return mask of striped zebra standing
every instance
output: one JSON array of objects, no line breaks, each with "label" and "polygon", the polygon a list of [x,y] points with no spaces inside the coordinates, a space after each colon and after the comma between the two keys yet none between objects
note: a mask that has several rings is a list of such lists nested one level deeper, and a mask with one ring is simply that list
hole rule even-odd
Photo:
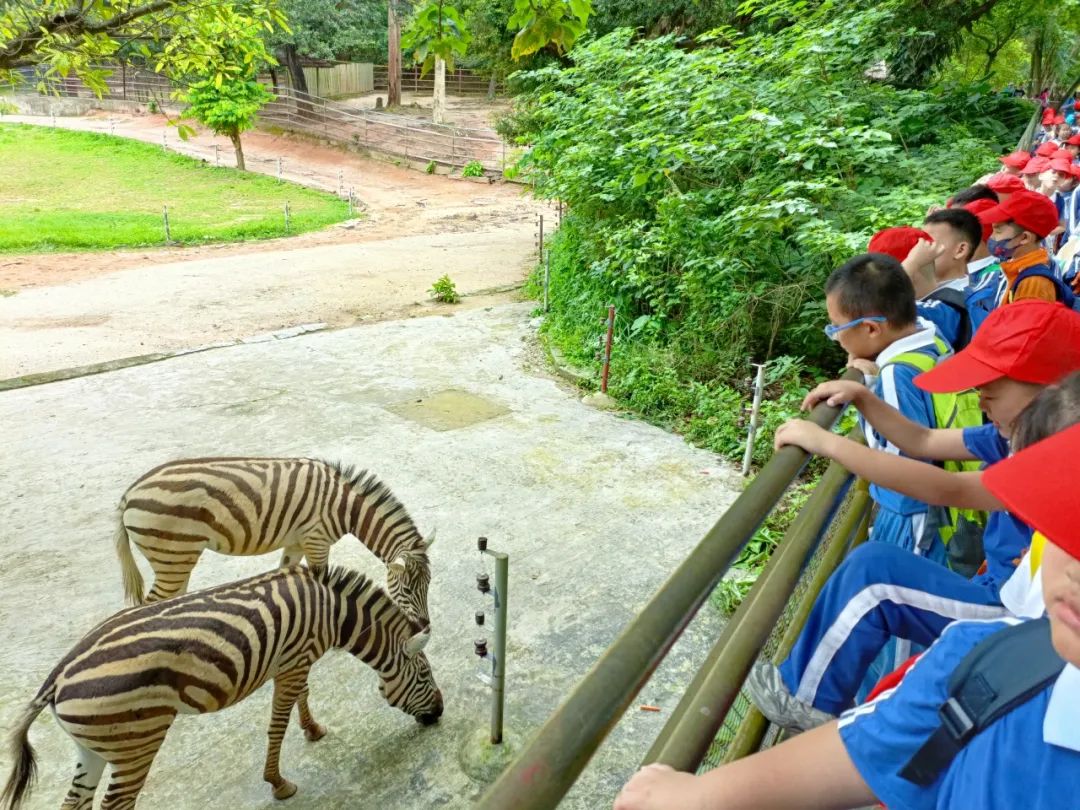
[{"label": "striped zebra standing", "polygon": [[[185,592],[194,566],[205,548],[226,555],[260,555],[283,547],[282,568],[305,558],[312,567],[326,567],[331,546],[344,535],[352,533],[387,565],[387,590],[392,597],[420,623],[429,626],[428,599],[430,572],[427,550],[435,535],[423,539],[403,505],[372,473],[319,460],[302,458],[203,458],[168,462],[149,471],[130,486],[121,499],[116,544],[128,600],[134,604],[159,601]],[[134,541],[155,572],[154,584],[145,599],[143,579],[130,549]]]},{"label": "striped zebra standing", "polygon": [[300,723],[309,741],[321,738],[326,730],[313,719],[308,703],[308,673],[313,663],[332,647],[344,649],[374,668],[380,678],[379,690],[388,702],[426,725],[437,721],[443,710],[442,697],[422,650],[429,637],[383,590],[359,573],[339,568],[316,570],[295,566],[162,602],[123,610],[84,636],[53,670],[23,714],[12,737],[13,770],[0,801],[9,810],[19,807],[34,779],[36,764],[27,734],[36,716],[48,706],[78,747],[78,762],[63,810],[90,810],[106,762],[113,766],[101,810],[133,808],[155,756],[177,715],[216,712],[242,700],[271,679],[274,685],[268,747],[263,776],[279,800],[293,796],[297,787],[282,776],[278,765],[281,744],[294,705],[298,706]]}]

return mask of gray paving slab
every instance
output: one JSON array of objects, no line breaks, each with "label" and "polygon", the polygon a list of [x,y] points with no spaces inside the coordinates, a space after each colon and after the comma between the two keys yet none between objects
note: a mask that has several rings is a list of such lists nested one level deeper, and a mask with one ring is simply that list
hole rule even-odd
[{"label": "gray paving slab", "polygon": [[[300,786],[296,796],[280,806],[261,779],[270,694],[266,687],[238,706],[216,714],[178,719],[157,759],[139,804],[144,808],[457,808],[470,806],[485,787],[461,770],[460,752],[488,721],[487,690],[475,676],[473,613],[482,603],[473,577],[485,567],[474,547],[478,535],[511,556],[511,614],[507,729],[521,738],[536,729],[737,494],[738,475],[714,456],[646,423],[591,409],[541,369],[529,305],[512,305],[454,315],[392,322],[217,349],[132,368],[0,393],[4,453],[0,460],[0,504],[7,554],[0,572],[0,673],[0,727],[6,730],[63,653],[93,625],[122,606],[121,580],[111,543],[118,497],[139,474],[166,459],[202,455],[309,455],[340,459],[372,468],[390,484],[425,532],[437,525],[431,607],[435,631],[428,653],[448,705],[441,724],[427,729],[382,702],[373,673],[347,655],[329,655],[312,674],[312,709],[330,733],[314,745],[291,727],[284,746],[282,772]],[[608,808],[619,786],[628,778],[719,630],[721,619],[706,607],[639,701],[659,705],[660,714],[631,709],[562,807]],[[46,712],[30,731],[42,771],[30,808],[58,807],[73,771],[74,747]],[[268,569],[275,557],[230,558],[207,554],[196,569],[192,587],[205,587]],[[354,540],[336,545],[331,561],[383,575],[380,565]],[[433,397],[440,410],[425,420],[411,404]],[[10,770],[6,745],[0,753],[0,775]]]}]

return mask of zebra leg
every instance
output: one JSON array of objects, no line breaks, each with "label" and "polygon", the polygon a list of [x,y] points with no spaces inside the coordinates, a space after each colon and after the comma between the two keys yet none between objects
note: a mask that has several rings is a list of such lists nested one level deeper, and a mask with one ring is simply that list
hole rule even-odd
[{"label": "zebra leg", "polygon": [[279,567],[283,568],[287,568],[301,561],[304,555],[304,549],[300,546],[291,546],[284,549]]},{"label": "zebra leg", "polygon": [[325,569],[328,565],[328,561],[330,545],[326,540],[317,540],[307,539],[304,544],[303,551],[308,563],[311,568],[316,570]]},{"label": "zebra leg", "polygon": [[68,793],[62,805],[61,810],[92,810],[94,796],[102,775],[106,762],[104,758],[76,742],[78,753],[78,759],[74,778]]},{"label": "zebra leg", "polygon": [[123,751],[124,758],[111,761],[112,768],[109,783],[100,810],[131,810],[135,807],[138,796],[144,784],[155,757],[171,725],[171,719],[168,724],[141,738],[138,745],[126,746]]},{"label": "zebra leg", "polygon": [[155,574],[154,583],[145,600],[146,604],[160,601],[186,593],[192,571],[199,558],[202,548],[182,554],[171,554],[165,558],[154,555],[152,551],[146,555],[150,561]]},{"label": "zebra leg", "polygon": [[306,682],[297,699],[300,722],[308,741],[316,741],[325,736],[327,729],[323,726],[315,721],[311,714],[308,702],[309,692]]},{"label": "zebra leg", "polygon": [[275,799],[287,799],[294,795],[297,789],[296,785],[283,778],[280,772],[280,749],[293,707],[300,693],[306,689],[309,665],[299,669],[295,669],[277,675],[274,679],[274,684],[271,721],[268,730],[268,747],[263,776],[264,780],[271,784]]}]

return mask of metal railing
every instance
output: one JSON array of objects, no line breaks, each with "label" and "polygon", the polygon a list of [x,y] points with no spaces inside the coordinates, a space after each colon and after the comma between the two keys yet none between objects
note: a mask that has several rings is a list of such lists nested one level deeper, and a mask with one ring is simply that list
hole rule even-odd
[{"label": "metal railing", "polygon": [[[556,806],[584,769],[588,761],[640,691],[722,577],[807,462],[808,454],[794,446],[780,449],[608,649],[476,805],[484,810],[545,810]],[[750,596],[729,623],[716,647],[648,757],[696,768],[788,598],[791,589],[851,486],[851,474],[833,464],[789,531]],[[841,411],[821,403],[809,417],[821,427],[832,428]],[[845,516],[863,508],[856,493],[847,502]],[[702,721],[697,710],[706,700],[713,719]],[[845,375],[854,380],[857,371]]]},{"label": "metal railing", "polygon": [[[490,74],[477,73],[468,69],[459,68],[452,71],[446,71],[446,92],[450,95],[462,96],[505,95],[505,85],[497,80],[493,82]],[[419,66],[404,66],[401,72],[401,91],[417,93],[432,93],[434,86],[434,75],[432,70],[423,76]],[[388,65],[373,65],[374,87],[376,91],[385,91],[388,86]]]}]

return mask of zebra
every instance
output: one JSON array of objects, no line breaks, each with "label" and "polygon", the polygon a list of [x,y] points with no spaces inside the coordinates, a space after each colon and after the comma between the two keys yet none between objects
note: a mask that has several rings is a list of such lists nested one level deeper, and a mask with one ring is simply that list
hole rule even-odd
[{"label": "zebra", "polygon": [[124,609],[89,632],[56,666],[22,714],[11,740],[14,765],[0,802],[7,810],[17,810],[33,784],[36,768],[35,755],[27,735],[36,715],[49,706],[62,729],[74,739],[79,753],[74,777],[62,810],[90,810],[106,763],[113,767],[101,810],[133,808],[155,757],[177,715],[215,712],[239,702],[271,679],[274,685],[268,747],[263,775],[278,800],[293,796],[297,787],[280,774],[279,752],[294,704],[307,740],[316,741],[327,732],[312,716],[308,703],[308,674],[312,665],[330,648],[342,648],[372,667],[380,677],[379,690],[387,702],[427,725],[435,723],[443,712],[443,700],[422,650],[430,635],[406,614],[382,589],[360,573],[341,568],[312,569],[298,565],[168,600]]},{"label": "zebra", "polygon": [[[353,534],[387,565],[387,590],[392,597],[418,621],[429,626],[428,597],[430,570],[427,551],[436,534],[422,538],[409,514],[385,484],[368,471],[316,459],[300,458],[198,458],[167,462],[140,476],[121,497],[115,542],[128,602],[135,605],[162,600],[185,592],[194,566],[204,548],[226,555],[259,555],[284,547],[281,566],[285,568],[304,557],[313,568],[327,566],[330,546],[345,534]],[[155,580],[145,598],[143,579],[130,548],[133,541],[154,570]]]}]

